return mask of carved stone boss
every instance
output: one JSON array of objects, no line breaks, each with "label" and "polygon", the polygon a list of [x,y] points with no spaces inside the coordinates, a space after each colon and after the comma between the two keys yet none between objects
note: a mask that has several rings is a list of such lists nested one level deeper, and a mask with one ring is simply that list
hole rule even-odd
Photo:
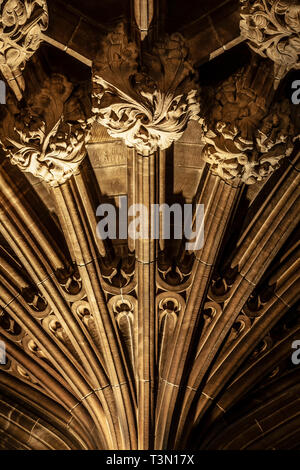
[{"label": "carved stone boss", "polygon": [[64,183],[75,172],[85,156],[86,152],[85,146],[89,138],[92,121],[90,115],[90,104],[84,89],[76,89],[63,75],[55,74],[43,84],[42,89],[28,101],[25,107],[21,107],[11,99],[8,104],[5,116],[2,121],[2,128],[0,134],[0,141],[7,157],[9,157],[12,164],[16,164],[23,172],[29,172],[35,176],[41,178],[52,186]]},{"label": "carved stone boss", "polygon": [[205,145],[203,152],[205,160],[211,164],[212,171],[226,180],[238,179],[247,184],[253,184],[266,178],[278,168],[281,160],[291,154],[294,146],[293,141],[294,127],[291,121],[291,105],[287,99],[271,105],[268,96],[272,82],[266,80],[268,64],[260,64],[256,67],[252,65],[248,69],[244,69],[232,76],[215,89],[208,90],[203,98],[203,130]]},{"label": "carved stone boss", "polygon": [[298,0],[241,0],[241,23],[240,21],[241,34],[248,39],[248,43],[252,49],[263,57],[271,59],[274,63],[274,82],[275,88],[288,71],[300,68],[300,5]]},{"label": "carved stone boss", "polygon": [[109,134],[115,138],[122,138],[129,147],[134,147],[142,156],[147,156],[160,149],[165,149],[181,137],[190,119],[199,119],[198,115],[200,107],[197,95],[198,90],[193,69],[187,60],[188,52],[181,34],[174,34],[155,46],[150,53],[143,53],[143,63],[141,62],[138,49],[136,44],[128,40],[124,27],[121,23],[115,31],[109,34],[103,43],[99,54],[93,68],[93,111],[98,122],[107,128]]},{"label": "carved stone boss", "polygon": [[[18,87],[23,91],[25,87],[21,72],[24,68],[26,62],[39,47],[41,40],[42,32],[46,30],[48,25],[48,13],[46,0],[2,0],[0,3],[0,69],[2,73],[14,90],[18,99],[22,97]],[[17,82],[19,86],[13,86]]]}]

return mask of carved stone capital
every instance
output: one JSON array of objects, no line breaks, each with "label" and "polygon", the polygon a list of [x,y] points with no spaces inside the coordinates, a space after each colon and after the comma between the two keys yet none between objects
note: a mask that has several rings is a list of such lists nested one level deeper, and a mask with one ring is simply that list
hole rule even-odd
[{"label": "carved stone capital", "polygon": [[[48,13],[46,0],[4,0],[0,2],[0,70],[9,83],[16,81],[20,89],[24,90],[24,82],[21,76],[21,71],[24,69],[26,61],[31,57],[38,48],[40,44],[42,31],[46,31],[48,24]],[[22,98],[18,91],[18,87],[13,87],[18,99]]]},{"label": "carved stone capital", "polygon": [[[210,89],[210,98],[206,98],[203,125],[204,140],[206,144],[203,150],[205,160],[211,164],[212,171],[227,180],[239,179],[246,184],[253,184],[267,177],[278,168],[281,160],[285,157],[290,155],[293,149],[293,143],[294,127],[291,121],[291,105],[287,99],[271,105],[264,91],[264,87],[257,86],[259,82],[257,75],[252,76],[252,81],[248,79],[251,75],[251,70],[242,70],[232,76],[215,89]],[[264,67],[260,66],[258,70],[262,78],[265,73]]]},{"label": "carved stone capital", "polygon": [[76,89],[63,75],[55,74],[44,83],[42,89],[34,96],[29,99],[26,105],[22,106],[10,99],[2,121],[2,128],[0,132],[0,141],[7,157],[24,172],[29,172],[53,186],[64,183],[77,169],[86,154],[85,145],[89,138],[91,123],[89,104],[84,90]]},{"label": "carved stone capital", "polygon": [[123,138],[128,147],[134,147],[140,154],[147,156],[159,149],[165,149],[181,137],[189,120],[198,118],[200,107],[198,101],[198,90],[195,80],[195,74],[187,59],[188,52],[181,34],[174,34],[155,46],[150,54],[143,54],[143,65],[140,61],[138,48],[135,43],[129,42],[123,25],[119,25],[116,31],[108,35],[102,46],[102,50],[94,64],[93,71],[93,111],[98,122],[107,128],[109,134],[115,138]]},{"label": "carved stone capital", "polygon": [[274,81],[275,88],[288,71],[300,68],[300,3],[296,0],[241,0],[241,23],[240,21],[241,34],[247,39],[250,46],[254,51],[263,57],[271,59],[274,63]]}]

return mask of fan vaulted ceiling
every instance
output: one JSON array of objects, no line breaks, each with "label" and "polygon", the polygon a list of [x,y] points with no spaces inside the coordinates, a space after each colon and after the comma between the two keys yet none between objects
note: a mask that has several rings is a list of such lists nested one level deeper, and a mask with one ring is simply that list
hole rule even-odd
[{"label": "fan vaulted ceiling", "polygon": [[[0,339],[5,344],[6,360],[0,367],[0,449],[300,449],[299,367],[291,361],[293,341],[300,340],[299,287],[299,106],[291,101],[291,85],[298,77],[300,46],[299,2],[278,0],[157,1],[4,0],[0,6],[0,70],[7,89],[7,105],[0,105]],[[128,204],[181,204],[204,204],[204,246],[186,250],[186,239],[157,240],[149,238],[102,239],[97,236],[97,206],[108,202],[118,208],[121,196],[127,196]]]}]

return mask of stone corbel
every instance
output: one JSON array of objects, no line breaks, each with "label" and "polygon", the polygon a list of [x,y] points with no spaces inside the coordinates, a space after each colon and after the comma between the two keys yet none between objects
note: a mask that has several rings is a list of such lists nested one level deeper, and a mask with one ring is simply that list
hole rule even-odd
[{"label": "stone corbel", "polygon": [[206,90],[203,100],[203,130],[205,145],[203,152],[205,160],[211,165],[211,170],[225,180],[239,180],[247,184],[252,184],[261,181],[271,175],[279,166],[282,159],[290,155],[294,147],[293,140],[295,132],[291,117],[291,105],[288,99],[273,104],[272,82],[268,76],[268,64],[259,60],[257,64],[253,63],[247,68],[241,70],[222,83],[215,89]]},{"label": "stone corbel", "polygon": [[22,70],[24,69],[26,62],[34,53],[38,48],[42,39],[42,32],[46,30],[48,26],[48,13],[46,0],[2,0],[0,3],[0,71],[14,92],[18,100],[21,100],[25,85],[22,75]]},{"label": "stone corbel", "polygon": [[179,34],[174,34],[155,46],[150,53],[143,54],[141,59],[137,45],[129,41],[124,27],[121,23],[115,31],[109,34],[102,45],[100,52],[93,66],[93,111],[98,122],[106,128],[111,136],[118,139],[122,138],[129,147],[134,147],[142,156],[147,156],[160,149],[165,149],[181,137],[190,119],[199,119],[198,115],[200,108],[194,70],[187,59],[188,53],[183,37]]},{"label": "stone corbel", "polygon": [[274,88],[276,89],[282,78],[292,69],[300,69],[300,5],[298,0],[241,0],[241,16],[240,27],[242,36],[246,38],[250,47],[257,53],[263,57],[271,59],[274,63]]},{"label": "stone corbel", "polygon": [[75,173],[86,154],[85,146],[89,138],[92,120],[90,116],[91,108],[87,90],[75,88],[63,75],[55,74],[47,79],[38,93],[30,98],[25,105],[21,105],[11,96],[8,100],[7,106],[2,109],[2,115],[0,134],[0,141],[6,156],[10,159],[11,163],[17,165],[24,172],[29,172],[35,176],[41,178],[52,186],[62,184]]}]

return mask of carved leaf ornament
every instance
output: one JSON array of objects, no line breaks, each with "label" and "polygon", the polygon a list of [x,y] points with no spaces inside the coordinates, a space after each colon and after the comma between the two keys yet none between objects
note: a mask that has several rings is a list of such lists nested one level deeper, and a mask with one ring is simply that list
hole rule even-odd
[{"label": "carved leaf ornament", "polygon": [[194,78],[194,72],[187,60],[188,53],[181,34],[174,34],[155,46],[150,54],[145,55],[145,65],[141,66],[136,44],[128,41],[123,25],[119,25],[116,31],[108,35],[102,46],[102,50],[94,64],[93,79],[94,86],[93,97],[93,111],[98,122],[107,128],[109,134],[115,138],[123,138],[127,146],[136,148],[139,153],[146,156],[151,154],[159,149],[165,149],[181,137],[190,119],[198,119],[200,108],[197,96],[198,91]]}]

